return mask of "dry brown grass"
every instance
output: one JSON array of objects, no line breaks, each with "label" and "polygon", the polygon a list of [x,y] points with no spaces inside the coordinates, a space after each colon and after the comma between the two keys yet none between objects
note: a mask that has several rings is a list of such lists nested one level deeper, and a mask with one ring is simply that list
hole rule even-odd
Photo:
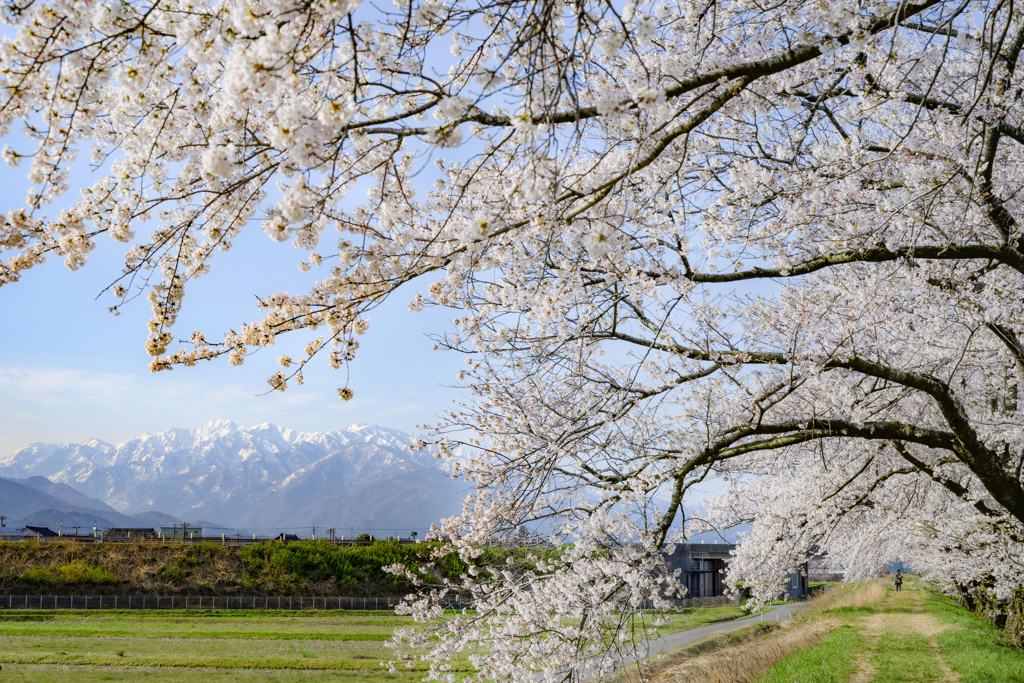
[{"label": "dry brown grass", "polygon": [[[30,569],[53,569],[74,561],[103,569],[118,577],[116,586],[88,587],[96,594],[102,593],[108,595],[138,593],[163,594],[235,594],[251,591],[241,580],[245,573],[238,547],[208,545],[204,547],[167,544],[137,544],[52,542],[42,543],[25,542],[21,543],[0,543],[0,593],[34,593],[53,589],[21,580],[21,576]],[[181,568],[188,580],[184,581],[166,572],[167,568]]]},{"label": "dry brown grass", "polygon": [[688,662],[699,656],[717,652],[727,649],[731,650],[763,638],[778,629],[780,625],[774,621],[757,623],[730,631],[715,634],[694,643],[658,656],[642,664],[640,668],[634,663],[622,671],[613,679],[614,683],[649,683],[660,680],[663,674]]},{"label": "dry brown grass", "polygon": [[816,597],[805,606],[798,610],[798,615],[806,617],[827,610],[845,607],[864,607],[878,603],[886,597],[887,591],[885,586],[880,582],[872,582],[859,587],[848,585],[838,586]]},{"label": "dry brown grass", "polygon": [[[340,587],[329,581],[273,586],[251,579],[242,558],[242,547],[211,543],[192,545],[173,544],[29,542],[0,542],[0,595],[77,591],[92,595],[248,595],[292,595],[296,596],[345,595],[387,595],[386,587],[364,583]],[[25,572],[34,569],[56,569],[72,562],[80,562],[86,566],[101,568],[117,577],[116,585],[53,586],[23,579]]]},{"label": "dry brown grass", "polygon": [[651,680],[655,683],[746,683],[756,680],[778,662],[795,653],[818,644],[834,629],[840,625],[839,620],[823,617],[804,621],[783,624],[777,632],[763,638],[719,649],[711,653],[697,656],[679,665],[667,669]]}]

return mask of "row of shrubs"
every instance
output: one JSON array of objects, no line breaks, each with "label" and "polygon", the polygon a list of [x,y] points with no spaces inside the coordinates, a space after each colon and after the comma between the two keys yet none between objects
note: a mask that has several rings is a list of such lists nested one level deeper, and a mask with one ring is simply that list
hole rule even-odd
[{"label": "row of shrubs", "polygon": [[103,567],[90,566],[79,560],[74,560],[55,567],[34,567],[22,573],[18,578],[20,582],[37,584],[45,586],[111,585],[118,584],[118,577]]},{"label": "row of shrubs", "polygon": [[434,547],[430,544],[402,545],[393,541],[379,541],[363,546],[337,546],[325,540],[286,543],[272,542],[255,544],[242,548],[242,560],[250,578],[282,589],[291,585],[333,582],[341,588],[363,583],[385,586],[389,592],[410,590],[414,587],[406,577],[385,571],[385,567],[400,564],[408,569],[421,580],[446,579],[453,580],[464,574],[468,567],[457,555],[449,554],[437,560],[431,557]]}]

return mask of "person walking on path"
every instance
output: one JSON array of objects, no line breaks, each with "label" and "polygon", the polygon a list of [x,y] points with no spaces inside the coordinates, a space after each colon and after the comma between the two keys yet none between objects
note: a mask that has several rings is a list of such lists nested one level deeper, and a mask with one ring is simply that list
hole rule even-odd
[{"label": "person walking on path", "polygon": [[902,574],[898,569],[895,574],[894,582],[896,591],[899,592],[901,591],[901,587],[903,580]]}]

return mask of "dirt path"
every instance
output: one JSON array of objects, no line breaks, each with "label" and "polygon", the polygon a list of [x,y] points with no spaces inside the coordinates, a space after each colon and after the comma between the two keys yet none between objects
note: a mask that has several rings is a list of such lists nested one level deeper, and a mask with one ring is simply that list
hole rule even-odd
[{"label": "dirt path", "polygon": [[[869,648],[858,661],[858,669],[850,679],[850,683],[868,683],[876,676],[876,671],[871,662],[872,656],[877,650],[878,641],[884,628],[882,621],[883,614],[880,612],[872,616],[862,619],[860,632],[869,642]],[[885,609],[893,600],[896,592],[888,591],[879,605],[880,609]]]},{"label": "dirt path", "polygon": [[943,683],[959,683],[959,677],[951,671],[942,659],[935,636],[949,627],[939,623],[933,616],[922,613],[922,590],[915,584],[904,583],[901,591],[897,593],[890,587],[879,606],[879,611],[873,615],[860,620],[860,631],[870,644],[860,661],[858,671],[850,678],[850,683],[870,683],[878,673],[872,661],[879,650],[879,641],[885,632],[894,632],[901,635],[915,634],[925,638],[933,651],[934,661],[941,675],[938,679],[929,676],[914,677],[918,672],[907,670],[907,681],[939,681]]}]

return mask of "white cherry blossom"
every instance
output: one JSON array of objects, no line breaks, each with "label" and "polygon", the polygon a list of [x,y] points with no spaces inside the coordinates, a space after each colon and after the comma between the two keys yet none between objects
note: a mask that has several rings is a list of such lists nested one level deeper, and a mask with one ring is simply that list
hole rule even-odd
[{"label": "white cherry blossom", "polygon": [[[1024,15],[1018,6],[986,1],[778,3],[762,9],[745,2],[493,3],[400,0],[387,7],[344,0],[41,0],[1,4],[8,36],[0,44],[0,131],[6,137],[3,157],[34,185],[21,207],[7,207],[0,230],[0,286],[52,258],[79,269],[102,238],[126,243],[125,269],[111,275],[114,311],[127,304],[128,282],[148,282],[152,370],[225,358],[234,365],[286,334],[305,338],[302,352],[281,358],[269,385],[283,391],[322,355],[332,369],[358,361],[358,343],[376,306],[406,283],[417,283],[409,307],[448,306],[456,327],[435,341],[468,354],[463,380],[472,399],[450,409],[436,431],[440,452],[474,487],[464,512],[437,531],[466,560],[479,559],[481,544],[529,530],[569,544],[524,566],[481,567],[465,583],[431,586],[407,608],[421,620],[438,615],[438,600],[455,591],[476,599],[479,613],[446,622],[440,634],[409,633],[442,681],[456,652],[472,650],[480,681],[579,680],[588,665],[603,676],[647,633],[629,630],[631,611],[678,592],[659,559],[665,546],[698,530],[754,522],[729,572],[765,599],[811,549],[825,550],[859,576],[870,576],[895,557],[910,562],[956,594],[1003,600],[1022,591],[1024,312],[1022,48]],[[258,294],[259,310],[221,331],[175,332],[186,294],[241,232],[261,229],[282,245],[282,263],[320,275],[308,292]],[[724,494],[693,513],[693,488],[714,477],[727,482]],[[96,178],[71,177],[72,162],[81,152],[96,165]]]}]

